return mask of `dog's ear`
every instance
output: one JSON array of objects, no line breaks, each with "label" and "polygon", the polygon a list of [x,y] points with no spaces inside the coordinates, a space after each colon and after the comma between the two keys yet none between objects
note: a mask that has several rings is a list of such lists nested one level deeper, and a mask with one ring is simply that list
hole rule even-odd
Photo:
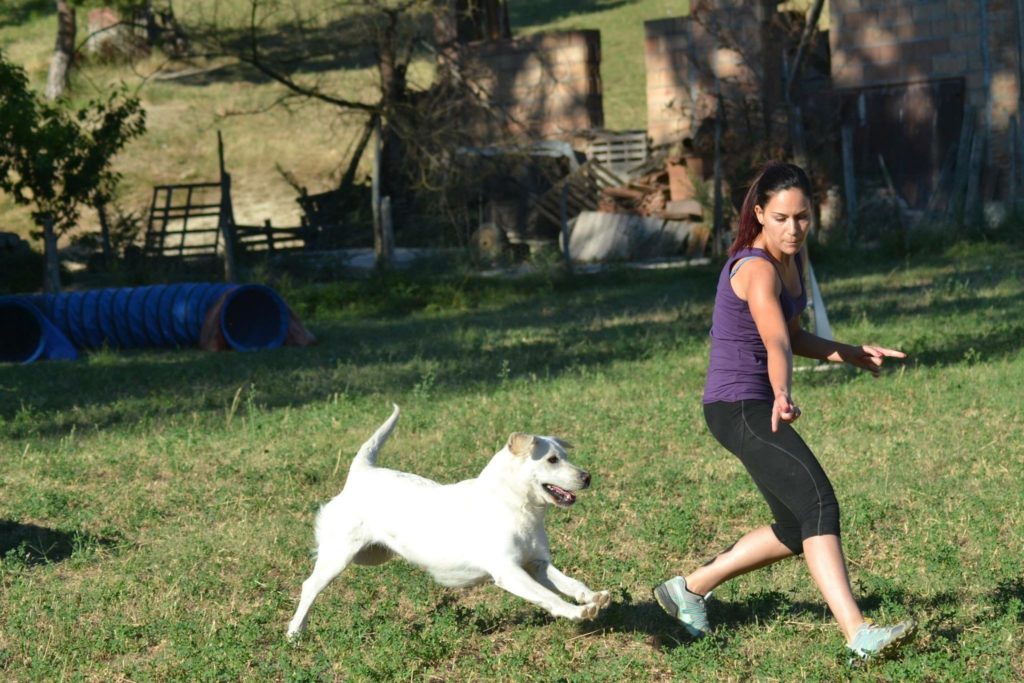
[{"label": "dog's ear", "polygon": [[561,448],[564,450],[574,449],[574,445],[569,442],[556,437],[551,437],[551,440]]},{"label": "dog's ear", "polygon": [[535,443],[535,436],[528,434],[515,432],[511,434],[507,443],[507,447],[511,453],[517,456],[527,456],[532,453]]}]

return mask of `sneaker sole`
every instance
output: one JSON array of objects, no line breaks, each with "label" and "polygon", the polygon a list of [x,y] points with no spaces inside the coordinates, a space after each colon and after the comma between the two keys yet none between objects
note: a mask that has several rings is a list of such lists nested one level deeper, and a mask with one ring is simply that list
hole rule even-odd
[{"label": "sneaker sole", "polygon": [[653,595],[656,601],[659,605],[668,615],[674,619],[678,619],[678,607],[672,599],[663,585],[658,585],[653,590]]},{"label": "sneaker sole", "polygon": [[891,656],[894,652],[907,643],[911,641],[916,633],[916,623],[908,628],[905,632],[882,647],[876,655],[876,657],[882,657]]},{"label": "sneaker sole", "polygon": [[684,628],[689,635],[695,638],[700,638],[706,635],[702,630],[697,629],[686,623],[681,621],[678,616],[678,607],[667,591],[661,584],[653,589],[653,595],[656,601],[665,613],[671,617]]},{"label": "sneaker sole", "polygon": [[860,666],[872,661],[883,661],[889,658],[899,649],[912,640],[916,634],[916,623],[901,635],[886,644],[876,652],[868,655],[855,655],[851,660],[850,664],[855,667]]}]

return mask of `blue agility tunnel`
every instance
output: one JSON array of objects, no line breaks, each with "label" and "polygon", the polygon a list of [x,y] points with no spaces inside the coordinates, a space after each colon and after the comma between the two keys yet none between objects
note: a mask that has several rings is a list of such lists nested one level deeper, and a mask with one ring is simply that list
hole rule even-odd
[{"label": "blue agility tunnel", "polygon": [[126,288],[110,288],[52,295],[0,297],[0,361],[28,363],[41,358],[75,358],[74,349],[120,348],[168,348],[197,346],[205,327],[208,334],[212,324],[230,348],[245,351],[278,348],[284,343],[289,331],[290,310],[278,294],[266,286],[255,284],[240,285],[187,283]]},{"label": "blue agility tunnel", "polygon": [[0,301],[0,356],[0,362],[30,363],[41,358],[60,360],[73,360],[79,356],[69,339],[49,321],[27,297],[2,297]]}]

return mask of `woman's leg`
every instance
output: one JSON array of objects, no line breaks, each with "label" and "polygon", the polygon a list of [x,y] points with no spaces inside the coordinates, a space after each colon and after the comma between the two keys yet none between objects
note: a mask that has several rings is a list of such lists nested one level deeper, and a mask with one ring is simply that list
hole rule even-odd
[{"label": "woman's leg", "polygon": [[788,424],[779,425],[779,432],[770,432],[770,404],[743,401],[732,404],[705,405],[705,415],[714,436],[741,460],[772,510],[777,523],[750,532],[731,547],[685,578],[672,579],[656,589],[655,594],[665,608],[660,591],[679,601],[678,617],[691,633],[702,634],[691,627],[696,622],[706,631],[707,623],[702,596],[726,580],[801,552],[805,557],[811,575],[843,632],[849,647],[856,657],[866,658],[891,652],[914,633],[913,619],[885,627],[869,625],[864,619],[853,597],[839,535],[839,508],[830,482],[813,454]]},{"label": "woman's leg", "polygon": [[782,424],[777,432],[770,432],[770,408],[745,403],[742,411],[746,451],[741,458],[777,518],[776,530],[793,550],[798,542],[813,579],[849,642],[864,620],[852,594],[839,534],[839,510],[831,485],[817,460],[790,425]]},{"label": "woman's leg", "polygon": [[854,634],[864,621],[862,614],[854,599],[848,577],[845,559],[842,550],[839,535],[822,535],[806,538],[803,542],[804,555],[811,575],[842,630],[848,642],[852,641]]},{"label": "woman's leg", "polygon": [[696,594],[705,595],[719,585],[730,579],[794,555],[793,551],[780,541],[770,526],[764,526],[747,533],[737,542],[693,572],[685,577],[688,590]]}]

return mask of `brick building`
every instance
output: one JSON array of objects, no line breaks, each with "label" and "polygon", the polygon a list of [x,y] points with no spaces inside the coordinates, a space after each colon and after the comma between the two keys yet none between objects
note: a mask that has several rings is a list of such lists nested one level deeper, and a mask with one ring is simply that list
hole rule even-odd
[{"label": "brick building", "polygon": [[954,165],[955,144],[963,135],[986,171],[983,182],[986,197],[1004,198],[1019,191],[1020,182],[1010,176],[1019,174],[1021,154],[1020,130],[1021,98],[1021,3],[1010,0],[830,0],[830,41],[832,85],[843,103],[843,119],[852,126],[860,163],[868,161],[863,157],[887,152],[902,194],[912,205],[923,206],[934,188],[943,182],[943,169]]},{"label": "brick building", "polygon": [[465,69],[470,73],[471,81],[497,116],[484,117],[472,122],[482,140],[499,140],[507,135],[536,139],[569,138],[577,131],[603,127],[603,107],[600,71],[600,32],[595,30],[535,34],[525,37],[472,43],[467,46]]},{"label": "brick building", "polygon": [[[1024,30],[1017,0],[830,0],[827,41],[820,41],[819,63],[825,65],[823,74],[803,72],[817,81],[799,88],[807,124],[825,117],[835,120],[833,149],[838,149],[838,127],[849,126],[855,165],[861,176],[879,172],[879,154],[885,159],[901,196],[912,206],[923,207],[937,188],[948,190],[957,154],[980,156],[985,197],[1003,198],[1018,192],[1022,156],[1021,127],[1021,41]],[[702,122],[712,115],[715,92],[736,104],[760,97],[764,128],[780,120],[782,68],[791,54],[795,36],[774,0],[745,3],[734,0],[694,0],[691,16],[645,23],[648,79],[648,131],[656,145],[696,134]]]}]

